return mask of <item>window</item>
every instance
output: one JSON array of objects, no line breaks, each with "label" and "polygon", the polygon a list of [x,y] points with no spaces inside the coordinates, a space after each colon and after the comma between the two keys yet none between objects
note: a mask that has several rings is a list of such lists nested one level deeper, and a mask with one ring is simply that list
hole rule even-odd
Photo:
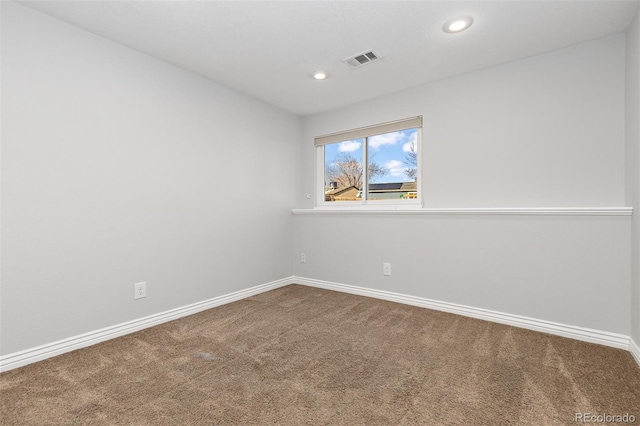
[{"label": "window", "polygon": [[319,189],[323,195],[319,199],[319,205],[352,204],[420,204],[420,196],[419,155],[421,147],[422,116],[318,137],[314,140],[318,151],[318,171]]}]

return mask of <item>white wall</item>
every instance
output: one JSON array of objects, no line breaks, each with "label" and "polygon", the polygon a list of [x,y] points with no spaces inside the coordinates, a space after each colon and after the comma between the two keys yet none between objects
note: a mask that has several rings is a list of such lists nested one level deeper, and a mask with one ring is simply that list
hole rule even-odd
[{"label": "white wall", "polygon": [[[615,36],[409,90],[344,109],[306,118],[302,130],[300,119],[241,94],[18,5],[2,1],[2,254],[0,315],[3,355],[289,276],[296,275],[397,292],[629,335],[633,316],[636,341],[640,341],[640,289],[636,278],[631,308],[631,221],[629,217],[470,216],[290,216],[289,207],[313,208],[315,169],[313,136],[416,115],[425,115],[424,152],[425,199],[427,207],[488,207],[621,206],[625,201],[637,208],[639,175],[637,158],[625,164],[625,150],[637,153],[637,97],[627,97],[627,124],[625,129],[625,36]],[[627,54],[627,85],[637,85],[637,18]],[[132,283],[147,280],[148,298],[132,300]],[[381,262],[392,262],[393,277],[382,277]],[[640,239],[635,214],[634,245]],[[307,253],[307,264],[298,263],[300,252]],[[636,246],[633,262],[636,272],[639,262]]]},{"label": "white wall", "polygon": [[[305,118],[303,130],[304,143],[296,205],[304,209],[314,206],[303,194],[313,193],[315,161],[314,136],[415,115],[424,115],[423,150],[425,207],[587,207],[624,206],[625,200],[625,42],[624,35],[618,35],[412,89],[340,110]],[[628,335],[630,331],[630,217],[471,216],[343,216],[299,215],[294,217],[294,273],[299,276],[372,288]],[[382,262],[392,262],[393,277],[382,277]],[[298,262],[300,252],[307,253],[307,264]]]},{"label": "white wall", "polygon": [[[293,189],[291,167],[300,137],[300,119],[275,108],[140,53],[111,42],[13,3],[2,2],[2,221],[1,354],[7,354],[278,279],[291,275],[291,209]],[[147,281],[148,298],[133,301],[133,282]]]},{"label": "white wall", "polygon": [[295,200],[298,207],[312,207],[315,199],[307,200],[304,195],[313,192],[315,161],[314,136],[417,115],[424,115],[423,148],[423,173],[425,205],[431,207],[619,206],[624,204],[624,34],[611,37],[408,90],[343,109],[306,118],[304,122],[304,147],[301,171],[301,183]]},{"label": "white wall", "polygon": [[[329,216],[295,216],[293,258],[298,260],[293,270],[297,276],[387,291],[576,326],[629,335],[630,325],[629,300],[630,294],[629,217],[427,216]],[[382,262],[391,262],[392,277],[382,276]],[[306,253],[306,264],[299,263],[300,253]]]},{"label": "white wall", "polygon": [[626,37],[626,119],[625,123],[626,135],[626,163],[627,205],[634,207],[635,211],[633,218],[632,231],[632,290],[631,301],[632,319],[631,336],[638,345],[640,341],[640,86],[640,51],[639,12],[628,31]]}]

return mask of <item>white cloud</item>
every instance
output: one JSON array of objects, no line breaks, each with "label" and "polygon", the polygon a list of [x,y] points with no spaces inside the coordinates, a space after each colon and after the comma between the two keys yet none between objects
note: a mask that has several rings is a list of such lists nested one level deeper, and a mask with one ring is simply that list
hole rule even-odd
[{"label": "white cloud", "polygon": [[396,177],[400,177],[405,176],[405,171],[406,167],[403,166],[403,163],[397,160],[391,160],[385,163],[384,162],[384,167],[388,170],[390,175]]},{"label": "white cloud", "polygon": [[339,146],[338,147],[338,151],[341,152],[353,152],[358,150],[361,146],[361,142],[357,141],[344,141],[346,142],[341,142]]},{"label": "white cloud", "polygon": [[393,132],[381,135],[373,136],[369,138],[369,147],[374,148],[372,149],[377,149],[384,145],[394,145],[401,141],[405,139],[405,134],[401,132]]},{"label": "white cloud", "polygon": [[411,146],[414,146],[414,149],[417,148],[417,134],[418,133],[414,132],[410,135],[409,141],[404,144],[402,148],[403,152],[407,153],[411,151]]}]

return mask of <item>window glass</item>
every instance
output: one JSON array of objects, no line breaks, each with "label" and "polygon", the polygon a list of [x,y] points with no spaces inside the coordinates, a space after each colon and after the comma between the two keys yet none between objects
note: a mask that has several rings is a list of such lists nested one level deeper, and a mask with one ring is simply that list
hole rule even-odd
[{"label": "window glass", "polygon": [[319,205],[326,204],[403,204],[421,205],[419,154],[421,143],[422,116],[408,118],[315,137],[314,141],[318,154],[318,189],[322,191],[318,200]]},{"label": "window glass", "polygon": [[416,128],[367,137],[368,175],[367,199],[372,201],[377,200],[404,200],[417,198],[417,163],[418,155],[417,130]]},{"label": "window glass", "polygon": [[324,177],[325,201],[330,202],[361,201],[361,192],[363,188],[363,152],[364,138],[336,143],[324,145]]}]

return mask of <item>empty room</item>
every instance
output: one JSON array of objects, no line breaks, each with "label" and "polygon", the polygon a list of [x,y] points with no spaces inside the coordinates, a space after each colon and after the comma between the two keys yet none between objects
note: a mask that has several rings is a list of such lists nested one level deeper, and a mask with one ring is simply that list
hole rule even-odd
[{"label": "empty room", "polygon": [[0,425],[208,425],[465,425],[640,424],[640,1],[75,1],[0,1],[0,165]]}]

